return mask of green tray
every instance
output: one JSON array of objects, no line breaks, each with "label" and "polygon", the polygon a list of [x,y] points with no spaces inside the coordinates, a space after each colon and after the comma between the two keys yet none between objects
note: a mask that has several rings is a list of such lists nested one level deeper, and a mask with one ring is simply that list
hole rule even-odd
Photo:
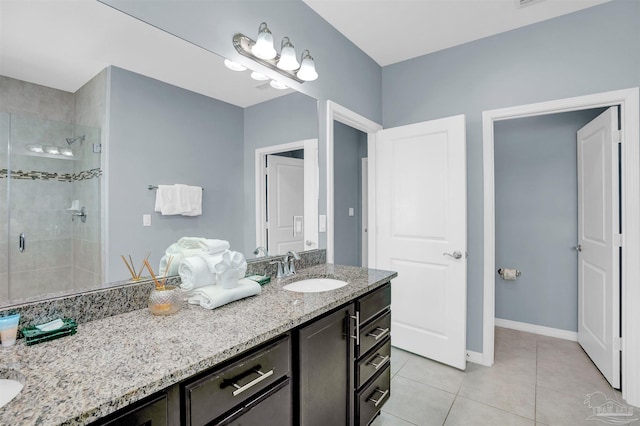
[{"label": "green tray", "polygon": [[52,331],[42,331],[34,326],[27,327],[21,330],[27,345],[31,345],[57,339],[66,336],[75,334],[77,331],[77,324],[73,319],[67,318],[63,318],[64,325],[60,328]]}]

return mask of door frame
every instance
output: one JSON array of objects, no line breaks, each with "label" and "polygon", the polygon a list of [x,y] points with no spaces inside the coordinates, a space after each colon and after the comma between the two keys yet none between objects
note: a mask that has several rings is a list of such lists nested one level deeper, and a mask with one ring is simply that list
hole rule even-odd
[{"label": "door frame", "polygon": [[362,203],[360,210],[361,210],[360,231],[361,229],[361,267],[368,267],[369,262],[368,253],[369,246],[368,245],[368,216],[369,208],[368,204],[369,190],[368,182],[369,178],[368,169],[368,157],[366,157],[361,159],[361,200],[368,200]]},{"label": "door frame", "polygon": [[[308,139],[255,149],[255,199],[256,247],[265,246],[266,242],[265,233],[266,198],[264,192],[265,187],[264,158],[268,155],[300,149],[304,149],[304,232],[305,250],[318,249],[318,206],[319,194],[318,139]],[[311,241],[313,245],[307,245],[307,241]]]},{"label": "door frame", "polygon": [[[377,131],[382,130],[382,126],[328,99],[326,111],[326,148],[327,176],[326,225],[327,239],[326,260],[328,264],[334,262],[334,140],[334,120],[367,134],[368,164],[368,173],[368,193],[369,231],[377,229],[375,225],[375,166],[376,162],[374,150]],[[375,258],[375,238],[370,237],[368,243],[368,265],[375,268],[375,264],[371,261]]]},{"label": "door frame", "polygon": [[640,406],[640,311],[634,308],[640,305],[640,261],[640,219],[640,166],[640,88],[627,89],[486,111],[483,112],[483,172],[484,212],[483,327],[483,345],[482,364],[491,366],[494,361],[495,291],[495,198],[494,153],[494,122],[498,121],[603,107],[620,106],[620,117],[622,125],[622,138],[621,153],[622,169],[621,178],[623,242],[621,275],[622,285],[621,293],[622,297],[621,308],[623,344],[622,349],[622,397],[630,404]]}]

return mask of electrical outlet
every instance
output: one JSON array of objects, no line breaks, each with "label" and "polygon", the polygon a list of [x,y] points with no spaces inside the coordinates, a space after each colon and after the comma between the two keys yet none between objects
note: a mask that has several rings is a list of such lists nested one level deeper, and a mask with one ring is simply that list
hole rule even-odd
[{"label": "electrical outlet", "polygon": [[143,226],[146,227],[150,227],[151,225],[151,215],[149,214],[144,214],[143,217]]}]

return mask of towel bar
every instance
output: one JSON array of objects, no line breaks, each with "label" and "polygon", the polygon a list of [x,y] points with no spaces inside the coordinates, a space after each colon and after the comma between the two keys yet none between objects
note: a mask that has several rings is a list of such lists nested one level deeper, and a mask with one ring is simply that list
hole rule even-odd
[{"label": "towel bar", "polygon": [[[148,185],[148,189],[147,187],[148,190],[153,190],[158,188],[158,186],[156,185]],[[201,189],[204,191],[204,188]]]}]

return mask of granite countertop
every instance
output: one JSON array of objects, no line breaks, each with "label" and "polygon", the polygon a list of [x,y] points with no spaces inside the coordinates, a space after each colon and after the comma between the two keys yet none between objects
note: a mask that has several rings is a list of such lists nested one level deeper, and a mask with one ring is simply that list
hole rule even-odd
[{"label": "granite countertop", "polygon": [[[183,380],[298,326],[383,284],[398,275],[394,272],[329,264],[322,264],[299,270],[296,276],[280,280],[274,279],[263,287],[260,295],[237,301],[214,310],[208,310],[195,306],[187,306],[174,315],[165,317],[152,316],[147,308],[78,325],[78,334],[27,347],[22,339],[14,346],[0,349],[0,373],[16,369],[25,379],[25,387],[16,398],[0,409],[0,424],[33,425],[86,424]],[[329,292],[304,294],[282,290],[284,284],[311,277],[328,277],[348,281],[347,286]]]}]

